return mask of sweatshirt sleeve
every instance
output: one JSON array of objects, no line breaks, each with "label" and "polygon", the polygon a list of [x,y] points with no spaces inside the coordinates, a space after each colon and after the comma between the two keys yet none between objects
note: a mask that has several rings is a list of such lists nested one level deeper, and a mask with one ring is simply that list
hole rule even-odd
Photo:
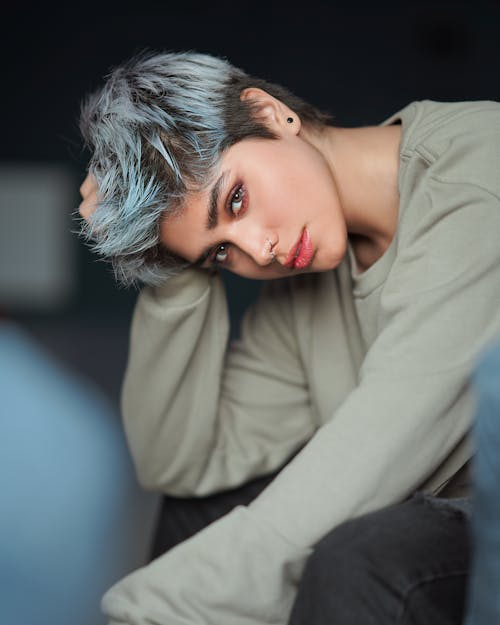
[{"label": "sweatshirt sleeve", "polygon": [[[335,412],[331,420],[319,429],[307,445],[250,506],[251,510],[299,545],[312,545],[331,528],[346,520],[402,500],[420,487],[467,437],[474,412],[474,400],[468,381],[478,355],[500,332],[500,247],[495,233],[500,231],[500,199],[488,191],[471,184],[429,179],[426,183],[427,202],[415,227],[399,242],[400,250],[382,291],[378,316],[380,328],[363,361],[357,386]],[[301,492],[301,514],[297,500],[297,484],[308,484]]]},{"label": "sweatshirt sleeve", "polygon": [[304,562],[316,542],[342,521],[403,499],[422,483],[466,435],[474,409],[467,379],[478,353],[500,330],[500,245],[491,233],[500,231],[500,208],[498,198],[478,188],[459,184],[444,187],[439,181],[429,182],[429,191],[440,208],[428,212],[402,250],[384,289],[380,315],[385,320],[363,363],[359,385],[295,457],[248,507],[240,507],[145,567],[121,581],[104,596],[103,607],[113,624],[141,625],[163,623],[174,625],[282,625],[287,622]]},{"label": "sweatshirt sleeve", "polygon": [[126,434],[140,482],[143,486],[179,496],[200,496],[239,485],[255,477],[269,473],[278,468],[310,438],[314,428],[308,392],[293,325],[293,315],[284,284],[270,284],[244,320],[241,340],[233,342],[227,350],[229,327],[225,292],[220,277],[198,269],[189,269],[160,288],[145,288],[140,294],[133,316],[129,357],[122,393],[122,410]]}]

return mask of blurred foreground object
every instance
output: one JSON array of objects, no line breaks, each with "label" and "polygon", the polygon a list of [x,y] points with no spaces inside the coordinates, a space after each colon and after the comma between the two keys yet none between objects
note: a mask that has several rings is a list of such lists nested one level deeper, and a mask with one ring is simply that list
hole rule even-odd
[{"label": "blurred foreground object", "polygon": [[473,467],[473,510],[472,527],[474,550],[474,557],[469,589],[467,625],[500,625],[500,342],[498,342],[484,353],[474,374],[474,386],[478,401],[477,417],[474,426],[474,431],[476,450]]},{"label": "blurred foreground object", "polygon": [[14,312],[53,312],[66,305],[73,295],[76,284],[75,243],[71,230],[72,225],[70,218],[76,204],[75,194],[79,185],[71,170],[61,165],[13,163],[2,163],[0,167],[0,306]]},{"label": "blurred foreground object", "polygon": [[118,416],[91,385],[65,372],[14,324],[0,321],[0,579],[0,623],[7,625],[99,625],[106,622],[100,611],[100,599],[105,590],[125,574],[147,562],[159,497],[143,491],[137,484]]}]

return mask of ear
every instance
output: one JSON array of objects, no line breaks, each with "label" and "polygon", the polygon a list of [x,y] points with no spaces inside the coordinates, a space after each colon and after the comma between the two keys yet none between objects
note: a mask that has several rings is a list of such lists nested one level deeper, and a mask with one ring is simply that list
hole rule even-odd
[{"label": "ear", "polygon": [[[243,90],[240,94],[240,101],[251,101],[255,118],[264,123],[267,127],[278,135],[287,134],[292,134],[296,135],[300,131],[301,123],[299,116],[291,109],[282,102],[265,91],[256,87],[250,87]],[[287,120],[292,119],[291,123]]]}]

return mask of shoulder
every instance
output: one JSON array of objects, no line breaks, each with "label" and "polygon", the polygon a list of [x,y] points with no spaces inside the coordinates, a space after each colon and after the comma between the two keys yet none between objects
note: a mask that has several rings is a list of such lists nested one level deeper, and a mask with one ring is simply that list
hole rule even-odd
[{"label": "shoulder", "polygon": [[399,122],[403,125],[402,148],[410,148],[436,137],[447,137],[484,131],[491,129],[500,131],[500,102],[489,100],[450,102],[444,102],[429,100],[421,100],[412,102],[383,121],[380,125],[387,125]]},{"label": "shoulder", "polygon": [[446,278],[475,264],[479,266],[482,260],[499,261],[498,233],[500,225],[500,103],[487,101],[476,102],[442,103],[424,101],[411,104],[404,114],[407,125],[405,142],[401,149],[400,206],[397,236],[397,264],[416,268],[411,284],[425,287],[429,276]]},{"label": "shoulder", "polygon": [[421,160],[427,177],[431,176],[444,182],[455,183],[468,183],[479,186],[500,198],[500,178],[498,174],[500,167],[500,103],[492,101],[450,102],[438,102],[426,100],[413,103],[404,109],[403,115],[406,119],[406,126],[401,145],[401,157],[407,161],[412,158]]}]

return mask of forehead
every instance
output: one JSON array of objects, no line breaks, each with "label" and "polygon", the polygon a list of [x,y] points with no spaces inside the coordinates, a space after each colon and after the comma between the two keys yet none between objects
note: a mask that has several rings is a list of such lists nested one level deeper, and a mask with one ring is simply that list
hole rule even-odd
[{"label": "forehead", "polygon": [[[206,225],[211,201],[219,199],[225,190],[229,180],[231,163],[234,159],[232,155],[235,146],[232,146],[223,152],[217,165],[214,169],[207,177],[207,179],[201,187],[191,186],[184,195],[175,213],[167,215],[163,221],[166,225],[171,224],[177,227],[181,224],[186,224],[194,220],[197,222],[204,217]],[[214,190],[216,194],[214,197]]]}]

